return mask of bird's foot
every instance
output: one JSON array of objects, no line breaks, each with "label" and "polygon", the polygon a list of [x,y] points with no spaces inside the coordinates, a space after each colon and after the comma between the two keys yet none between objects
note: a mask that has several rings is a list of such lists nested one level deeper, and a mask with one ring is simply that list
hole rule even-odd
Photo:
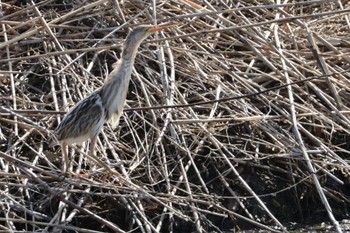
[{"label": "bird's foot", "polygon": [[91,176],[89,174],[85,173],[78,173],[71,171],[63,171],[62,170],[61,175],[66,178],[68,177],[85,178],[90,178]]}]

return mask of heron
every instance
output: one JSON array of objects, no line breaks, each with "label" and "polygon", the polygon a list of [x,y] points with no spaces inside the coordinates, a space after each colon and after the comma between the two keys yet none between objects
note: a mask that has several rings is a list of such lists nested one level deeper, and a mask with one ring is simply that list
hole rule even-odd
[{"label": "heron", "polygon": [[[142,25],[135,28],[129,33],[124,42],[122,49],[121,57],[117,62],[112,71],[108,76],[101,88],[95,91],[87,97],[83,99],[74,106],[69,111],[64,117],[54,132],[56,138],[59,142],[62,150],[63,158],[63,172],[69,167],[68,146],[75,144],[79,145],[90,139],[89,155],[95,160],[99,161],[96,156],[95,149],[97,138],[105,122],[108,121],[114,130],[118,126],[120,117],[122,114],[126,99],[130,79],[137,51],[142,41],[155,32],[168,28],[174,27],[176,25],[160,25],[156,26]],[[101,162],[100,164],[106,169],[111,171],[108,166]]]}]

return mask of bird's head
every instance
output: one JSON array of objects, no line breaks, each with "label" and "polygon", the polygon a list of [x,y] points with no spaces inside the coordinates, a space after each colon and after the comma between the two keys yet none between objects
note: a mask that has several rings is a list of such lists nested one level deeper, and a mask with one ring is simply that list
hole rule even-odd
[{"label": "bird's head", "polygon": [[132,30],[128,35],[124,43],[123,48],[123,55],[124,57],[130,55],[136,50],[143,40],[153,33],[167,28],[171,28],[175,26],[176,25],[164,25],[156,26],[144,25],[140,25]]}]

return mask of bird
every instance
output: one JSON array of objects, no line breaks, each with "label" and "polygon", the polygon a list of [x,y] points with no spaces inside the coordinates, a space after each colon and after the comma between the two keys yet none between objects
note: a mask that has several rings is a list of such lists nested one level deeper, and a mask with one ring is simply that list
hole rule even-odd
[{"label": "bird", "polygon": [[101,88],[98,89],[72,107],[65,116],[54,131],[55,138],[59,142],[62,149],[63,159],[63,166],[62,171],[66,171],[70,162],[68,156],[68,146],[75,144],[79,145],[90,139],[89,155],[107,170],[111,171],[109,167],[96,158],[95,149],[97,138],[106,121],[108,121],[114,130],[118,126],[120,117],[124,107],[131,75],[138,49],[143,40],[144,40],[153,33],[161,30],[174,27],[175,25],[168,25],[155,26],[147,25],[141,25],[136,27],[127,35],[122,48],[121,57],[117,62]]}]

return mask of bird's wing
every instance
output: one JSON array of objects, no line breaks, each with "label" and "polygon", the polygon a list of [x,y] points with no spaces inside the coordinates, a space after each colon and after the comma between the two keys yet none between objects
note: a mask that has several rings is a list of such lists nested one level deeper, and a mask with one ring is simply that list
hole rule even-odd
[{"label": "bird's wing", "polygon": [[88,137],[94,136],[94,134],[98,134],[98,132],[92,132],[97,130],[96,127],[101,123],[101,119],[105,120],[105,111],[103,107],[100,95],[98,91],[96,91],[86,98],[81,101],[72,108],[65,116],[55,131],[59,141],[71,138],[76,138],[85,135],[89,135]]}]

